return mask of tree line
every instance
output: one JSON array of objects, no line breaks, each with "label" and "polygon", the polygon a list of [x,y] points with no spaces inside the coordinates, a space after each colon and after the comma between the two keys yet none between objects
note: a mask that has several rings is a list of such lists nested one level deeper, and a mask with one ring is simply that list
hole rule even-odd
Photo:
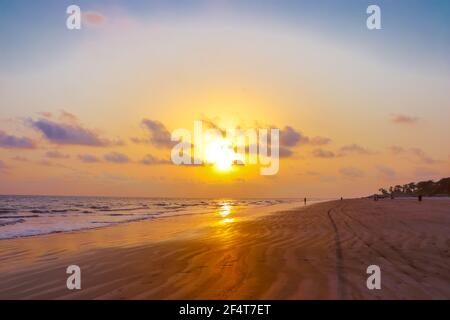
[{"label": "tree line", "polygon": [[427,196],[450,196],[450,177],[444,178],[436,182],[432,181],[433,180],[421,181],[416,183],[412,182],[407,184],[401,185],[390,186],[388,189],[382,188],[379,189],[380,195],[385,197],[390,196],[420,196],[418,195]]}]

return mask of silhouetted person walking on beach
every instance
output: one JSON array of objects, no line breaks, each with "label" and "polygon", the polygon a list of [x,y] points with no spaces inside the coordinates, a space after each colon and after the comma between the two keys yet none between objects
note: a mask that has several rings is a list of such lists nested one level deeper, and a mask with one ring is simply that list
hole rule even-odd
[{"label": "silhouetted person walking on beach", "polygon": [[418,195],[418,201],[421,202],[422,200],[422,195]]},{"label": "silhouetted person walking on beach", "polygon": [[304,201],[304,205],[306,205],[306,202],[307,200],[305,196]]}]

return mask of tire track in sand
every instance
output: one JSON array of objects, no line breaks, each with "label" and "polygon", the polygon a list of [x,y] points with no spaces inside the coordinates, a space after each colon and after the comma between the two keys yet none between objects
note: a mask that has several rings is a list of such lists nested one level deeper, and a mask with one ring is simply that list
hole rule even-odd
[{"label": "tire track in sand", "polygon": [[338,299],[346,299],[347,294],[346,292],[344,272],[343,263],[344,258],[341,246],[341,241],[338,228],[331,214],[333,208],[330,208],[327,213],[329,219],[333,228],[334,233],[335,237],[336,263],[336,270],[337,274],[336,277],[337,287],[337,291]]}]

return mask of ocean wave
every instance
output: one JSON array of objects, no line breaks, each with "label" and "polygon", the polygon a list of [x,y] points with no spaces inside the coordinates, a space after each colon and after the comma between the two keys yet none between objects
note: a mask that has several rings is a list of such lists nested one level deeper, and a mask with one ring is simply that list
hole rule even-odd
[{"label": "ocean wave", "polygon": [[25,222],[25,219],[16,219],[18,220],[6,221],[0,221],[0,227],[11,225],[18,224],[16,223],[21,223]]}]

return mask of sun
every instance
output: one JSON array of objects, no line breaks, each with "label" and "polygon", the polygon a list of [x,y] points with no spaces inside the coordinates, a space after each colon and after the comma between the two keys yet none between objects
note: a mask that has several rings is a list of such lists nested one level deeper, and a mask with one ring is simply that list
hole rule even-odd
[{"label": "sun", "polygon": [[236,153],[233,148],[231,141],[225,138],[221,137],[213,137],[206,140],[204,146],[204,160],[210,164],[214,164],[215,168],[221,171],[231,171],[233,164],[238,158]]}]

